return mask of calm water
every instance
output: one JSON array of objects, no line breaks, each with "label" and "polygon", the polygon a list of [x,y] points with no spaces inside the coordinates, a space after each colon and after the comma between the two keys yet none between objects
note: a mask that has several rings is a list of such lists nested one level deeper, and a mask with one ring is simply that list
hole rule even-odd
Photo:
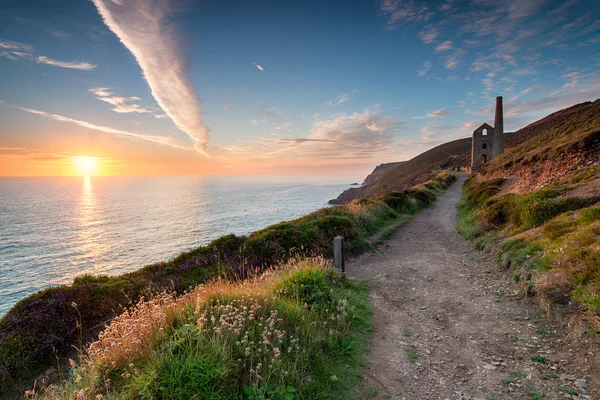
[{"label": "calm water", "polygon": [[175,177],[153,178],[94,177],[90,178],[0,178],[0,315],[4,314],[17,301],[43,288],[61,283],[70,283],[75,276],[86,273],[112,275],[134,270],[151,263],[168,260],[182,252],[207,243],[227,233],[247,234],[274,223],[295,218],[325,206],[328,201],[350,186],[345,183],[352,181],[347,178],[336,180],[343,183],[311,183],[307,180],[294,183],[285,183],[259,178],[235,178]]}]

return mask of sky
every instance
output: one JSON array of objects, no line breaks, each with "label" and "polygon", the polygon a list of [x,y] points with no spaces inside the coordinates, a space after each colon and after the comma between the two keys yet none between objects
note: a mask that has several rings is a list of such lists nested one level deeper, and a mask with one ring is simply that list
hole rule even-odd
[{"label": "sky", "polygon": [[438,2],[418,0],[323,1],[125,0],[3,0],[0,10],[0,175],[76,175],[75,156],[96,157],[99,175],[334,175],[365,176],[379,163],[406,160],[441,143],[468,136],[483,122],[493,123],[495,96],[504,97],[505,131],[514,131],[552,112],[600,96],[600,2],[593,0],[451,0]]}]

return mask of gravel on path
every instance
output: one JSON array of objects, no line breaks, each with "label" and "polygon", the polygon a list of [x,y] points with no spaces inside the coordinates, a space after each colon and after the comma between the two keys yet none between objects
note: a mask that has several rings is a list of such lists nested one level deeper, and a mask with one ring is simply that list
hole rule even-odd
[{"label": "gravel on path", "polygon": [[524,296],[518,285],[511,283],[508,272],[502,269],[487,255],[476,252],[456,231],[457,205],[460,201],[465,177],[461,176],[458,181],[432,205],[399,230],[387,244],[373,253],[366,254],[348,263],[346,267],[347,274],[371,282],[370,300],[374,310],[375,335],[370,345],[369,365],[364,372],[365,382],[363,392],[356,398],[403,399],[469,399],[473,400],[512,399],[600,399],[596,378],[600,376],[599,361],[581,338],[569,338],[557,327],[551,325],[535,301]]}]

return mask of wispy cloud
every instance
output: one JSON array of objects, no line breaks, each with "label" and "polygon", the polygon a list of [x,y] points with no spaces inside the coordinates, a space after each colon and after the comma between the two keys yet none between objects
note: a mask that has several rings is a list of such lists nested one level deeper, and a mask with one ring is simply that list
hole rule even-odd
[{"label": "wispy cloud", "polygon": [[421,31],[419,35],[424,44],[430,44],[434,42],[437,38],[439,35],[439,30],[434,28],[433,29],[425,30],[426,31]]},{"label": "wispy cloud", "polygon": [[58,67],[71,69],[84,70],[88,71],[96,68],[96,65],[87,62],[73,61],[68,62],[55,60],[45,56],[39,56],[34,60],[38,63],[50,65]]},{"label": "wispy cloud", "polygon": [[447,108],[443,108],[427,113],[426,116],[428,118],[440,118],[445,116],[449,114],[449,112]]},{"label": "wispy cloud", "polygon": [[342,94],[338,96],[334,99],[328,101],[327,104],[331,106],[334,105],[339,105],[347,101],[351,98],[353,94],[357,93],[358,91],[357,89],[353,89],[350,93],[344,94]]},{"label": "wispy cloud", "polygon": [[26,25],[36,27],[59,39],[64,40],[70,39],[72,36],[67,32],[63,30],[57,29],[47,26],[41,24],[26,18],[19,17],[15,17],[13,21]]},{"label": "wispy cloud", "polygon": [[428,125],[421,128],[422,137],[420,138],[425,142],[429,142],[440,134],[453,130],[453,126],[441,125]]},{"label": "wispy cloud", "polygon": [[298,138],[281,138],[273,140],[264,140],[259,143],[271,151],[257,156],[257,158],[268,158],[278,156],[287,153],[291,153],[292,157],[328,160],[361,159],[368,159],[390,153],[394,151],[393,145],[394,140],[393,135],[401,124],[390,117],[385,117],[378,111],[366,109],[362,112],[349,114],[341,113],[331,119],[316,121],[306,137]]},{"label": "wispy cloud", "polygon": [[417,4],[417,2],[413,0],[382,0],[380,8],[381,12],[388,17],[386,27],[388,30],[395,29],[397,25],[404,22],[419,21],[428,21],[432,14],[425,5]]},{"label": "wispy cloud", "polygon": [[119,113],[150,113],[154,111],[149,108],[135,104],[130,104],[131,102],[142,100],[138,97],[127,97],[113,96],[113,93],[109,91],[109,88],[93,88],[88,91],[96,96],[97,99],[105,102],[115,106],[112,110]]},{"label": "wispy cloud", "polygon": [[260,65],[255,63],[252,63],[258,70],[262,72],[266,72],[264,68]]},{"label": "wispy cloud", "polygon": [[123,137],[147,141],[179,149],[192,150],[192,146],[186,144],[180,141],[167,136],[161,136],[144,134],[95,124],[88,122],[68,117],[29,108],[16,106],[17,108],[25,112],[38,115],[58,121],[76,125],[82,127]]},{"label": "wispy cloud", "polygon": [[32,52],[33,50],[33,46],[15,41],[0,39],[0,49],[13,50]]},{"label": "wispy cloud", "polygon": [[196,93],[195,87],[188,77],[188,59],[183,50],[183,43],[177,35],[169,20],[174,10],[170,7],[172,2],[164,1],[131,0],[126,2],[107,0],[92,0],[109,29],[116,35],[135,57],[151,90],[153,96],[159,105],[181,131],[187,134],[195,143],[197,151],[208,156],[209,129],[202,120],[203,113],[202,104]]},{"label": "wispy cloud", "polygon": [[448,50],[452,49],[453,45],[453,41],[449,40],[448,40],[441,43],[437,46],[436,46],[434,51],[437,53],[440,52],[448,51]]},{"label": "wispy cloud", "polygon": [[86,62],[78,61],[60,61],[44,56],[34,56],[34,49],[31,45],[8,40],[0,39],[0,56],[16,61],[23,60],[27,60],[34,61],[40,64],[45,64],[63,68],[89,71],[94,69],[97,65]]},{"label": "wispy cloud", "polygon": [[423,77],[428,73],[432,66],[432,63],[428,61],[427,61],[423,63],[418,71],[417,71],[420,77]]}]

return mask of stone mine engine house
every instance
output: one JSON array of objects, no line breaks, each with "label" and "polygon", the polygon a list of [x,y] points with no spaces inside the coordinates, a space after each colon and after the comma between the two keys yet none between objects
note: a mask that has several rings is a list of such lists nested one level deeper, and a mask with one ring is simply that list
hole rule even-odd
[{"label": "stone mine engine house", "polygon": [[495,120],[493,127],[486,123],[484,123],[473,132],[472,143],[471,173],[477,172],[482,165],[504,152],[503,107],[502,96],[498,96],[496,99]]}]

